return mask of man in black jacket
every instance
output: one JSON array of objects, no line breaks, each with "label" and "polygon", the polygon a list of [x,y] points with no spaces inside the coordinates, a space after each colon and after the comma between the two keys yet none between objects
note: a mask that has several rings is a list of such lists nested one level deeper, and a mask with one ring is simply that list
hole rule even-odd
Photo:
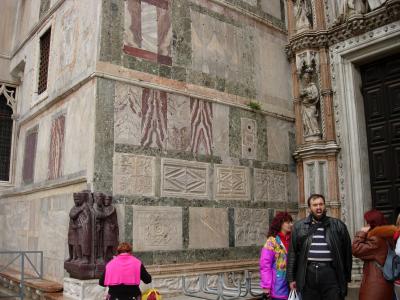
[{"label": "man in black jacket", "polygon": [[302,300],[343,300],[347,293],[347,285],[351,280],[352,257],[351,248],[351,240],[345,224],[338,219],[326,216],[325,199],[323,195],[313,194],[307,200],[309,208],[311,212],[308,217],[295,223],[292,232],[287,265],[287,279],[291,288],[301,292]]}]

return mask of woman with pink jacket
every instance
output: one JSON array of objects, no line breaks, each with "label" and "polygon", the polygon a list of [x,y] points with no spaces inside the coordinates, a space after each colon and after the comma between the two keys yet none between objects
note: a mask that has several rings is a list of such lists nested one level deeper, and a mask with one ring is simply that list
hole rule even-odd
[{"label": "woman with pink jacket", "polygon": [[132,255],[132,246],[128,243],[124,242],[119,244],[117,251],[118,255],[113,258],[105,267],[105,271],[99,281],[99,285],[109,287],[109,294],[107,299],[114,300],[140,300],[141,296],[141,292],[139,287],[141,279],[146,284],[150,283],[152,279],[150,274],[147,271],[141,261]]},{"label": "woman with pink jacket", "polygon": [[260,272],[261,280],[260,285],[267,297],[271,297],[272,300],[279,299],[288,299],[289,287],[286,278],[286,273],[287,255],[289,247],[290,235],[292,228],[292,217],[286,212],[278,212],[272,221],[269,230],[267,240],[261,251],[260,264]]}]

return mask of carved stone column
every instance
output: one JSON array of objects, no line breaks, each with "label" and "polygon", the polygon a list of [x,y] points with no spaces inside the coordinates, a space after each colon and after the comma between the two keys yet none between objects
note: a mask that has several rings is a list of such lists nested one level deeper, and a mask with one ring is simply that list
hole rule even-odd
[{"label": "carved stone column", "polygon": [[[325,195],[329,214],[336,217],[340,217],[340,203],[338,193],[337,155],[339,148],[335,139],[335,130],[333,114],[331,79],[329,64],[328,47],[323,42],[326,26],[324,6],[323,1],[311,1],[307,4],[303,1],[294,1],[287,7],[294,10],[288,12],[289,18],[294,18],[288,23],[296,27],[290,31],[290,43],[288,47],[289,58],[292,64],[292,74],[294,102],[296,121],[296,140],[297,146],[294,155],[297,162],[297,169],[299,189],[299,215],[304,217],[307,213],[307,205],[306,200],[311,193],[320,193]],[[306,30],[303,23],[299,23],[298,18],[299,5],[304,5],[312,7],[311,26]],[[309,41],[307,48],[294,41],[302,39]],[[297,28],[299,24],[304,27]],[[314,40],[318,42],[313,45]]]}]

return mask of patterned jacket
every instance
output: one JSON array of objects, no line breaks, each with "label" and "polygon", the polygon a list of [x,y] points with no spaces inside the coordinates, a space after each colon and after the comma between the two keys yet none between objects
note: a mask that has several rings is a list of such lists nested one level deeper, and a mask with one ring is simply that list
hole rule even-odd
[{"label": "patterned jacket", "polygon": [[261,288],[266,289],[270,289],[270,294],[272,298],[284,299],[288,299],[289,289],[286,277],[287,250],[283,244],[279,236],[274,237],[269,237],[261,251],[260,262],[260,273],[261,279],[260,284]]}]

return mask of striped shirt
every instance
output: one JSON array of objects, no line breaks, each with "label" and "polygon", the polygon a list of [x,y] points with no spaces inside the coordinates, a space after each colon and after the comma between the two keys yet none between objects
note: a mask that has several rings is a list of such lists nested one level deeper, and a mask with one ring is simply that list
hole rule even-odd
[{"label": "striped shirt", "polygon": [[322,227],[318,227],[316,231],[314,233],[312,238],[312,242],[309,250],[307,259],[311,261],[332,261],[332,254],[330,250],[326,241],[325,234],[325,229]]}]

